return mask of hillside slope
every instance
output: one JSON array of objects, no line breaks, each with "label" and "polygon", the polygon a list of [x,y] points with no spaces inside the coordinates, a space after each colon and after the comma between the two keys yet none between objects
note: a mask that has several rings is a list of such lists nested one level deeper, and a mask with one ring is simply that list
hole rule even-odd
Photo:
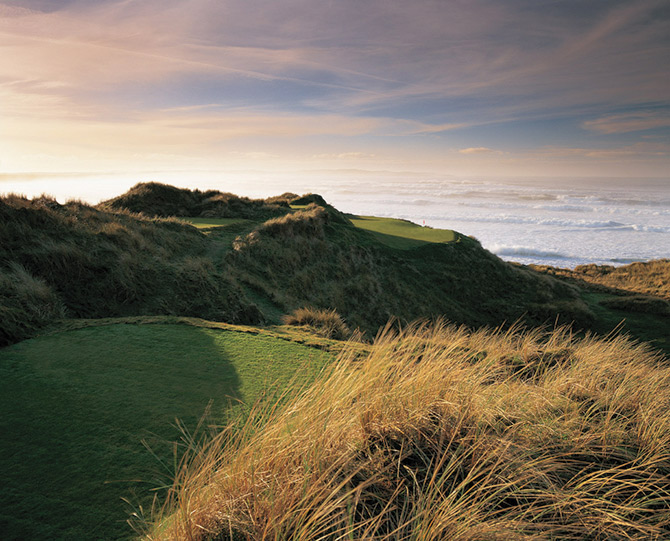
[{"label": "hillside slope", "polygon": [[508,324],[521,318],[534,325],[560,317],[584,327],[590,325],[592,315],[579,297],[577,289],[553,279],[506,263],[482,248],[477,241],[456,233],[453,243],[424,243],[412,249],[395,249],[380,241],[375,234],[355,227],[335,209],[312,205],[285,216],[265,222],[248,234],[237,238],[226,258],[238,281],[249,286],[285,312],[306,304],[336,309],[350,324],[373,334],[393,316],[407,322],[418,318],[443,316],[453,321],[474,326]]}]

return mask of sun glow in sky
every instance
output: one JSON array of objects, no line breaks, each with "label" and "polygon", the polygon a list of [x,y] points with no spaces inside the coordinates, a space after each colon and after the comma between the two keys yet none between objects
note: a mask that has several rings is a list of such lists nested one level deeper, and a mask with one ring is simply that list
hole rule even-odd
[{"label": "sun glow in sky", "polygon": [[413,0],[0,0],[0,169],[1,173],[261,170],[280,172],[346,169],[431,172],[478,176],[592,176],[667,177],[670,170],[670,4],[665,0],[508,0]]}]

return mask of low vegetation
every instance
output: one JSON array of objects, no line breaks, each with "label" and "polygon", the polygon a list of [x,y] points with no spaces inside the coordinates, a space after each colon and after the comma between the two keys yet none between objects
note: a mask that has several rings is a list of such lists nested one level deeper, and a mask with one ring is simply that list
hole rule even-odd
[{"label": "low vegetation", "polygon": [[638,262],[618,267],[607,265],[597,265],[593,264],[577,266],[574,270],[540,266],[535,268],[549,274],[587,283],[593,285],[618,290],[622,292],[660,297],[670,301],[670,259],[661,259],[648,262]]},{"label": "low vegetation", "polygon": [[595,332],[606,333],[618,326],[639,339],[643,340],[670,354],[670,260],[658,260],[654,261],[634,263],[619,267],[592,265],[577,266],[574,270],[542,266],[532,266],[533,270],[564,281],[579,288],[583,299],[588,303],[595,316],[592,328]]},{"label": "low vegetation", "polygon": [[279,408],[261,407],[238,426],[233,424],[184,461],[164,508],[145,529],[145,539],[288,539],[420,539],[424,540],[525,539],[667,539],[670,535],[670,369],[646,348],[621,338],[576,338],[564,327],[547,334],[540,331],[476,332],[436,324],[381,335],[364,361],[354,360],[346,353],[310,388]]},{"label": "low vegetation", "polygon": [[497,325],[505,321],[510,323],[522,318],[533,325],[562,318],[565,322],[576,321],[580,327],[589,327],[594,316],[579,296],[577,288],[546,276],[508,264],[483,249],[475,240],[450,232],[457,239],[453,242],[423,243],[418,247],[397,249],[379,241],[378,234],[353,226],[349,218],[331,207],[324,207],[311,203],[285,216],[265,222],[246,235],[240,235],[233,243],[234,249],[226,259],[238,282],[244,284],[285,314],[306,305],[324,309],[335,309],[354,328],[358,328],[372,336],[392,317],[408,322],[418,318],[444,316],[450,320],[474,326]]},{"label": "low vegetation", "polygon": [[[407,221],[343,215],[314,193],[301,197],[288,193],[270,199],[253,201],[215,192],[199,192],[152,183],[138,185],[127,193],[93,208],[75,200],[62,205],[45,196],[31,201],[18,195],[0,198],[0,281],[8,286],[0,289],[1,345],[30,337],[61,317],[74,318],[179,315],[233,323],[278,324],[282,316],[304,306],[337,311],[352,327],[372,337],[391,317],[406,322],[425,317],[441,317],[473,327],[510,324],[520,319],[531,326],[558,321],[607,333],[626,319],[626,330],[663,348],[668,346],[653,335],[667,324],[664,306],[638,295],[663,290],[667,281],[667,262],[633,265],[627,270],[580,271],[579,275],[617,276],[637,292],[638,298],[627,302],[586,295],[594,283],[566,276],[574,271],[522,267],[504,262],[482,248],[477,241],[454,232],[420,227]],[[599,294],[610,295],[626,291],[599,284]],[[226,212],[213,212],[213,201],[227,201]],[[189,213],[180,219],[145,216]],[[190,227],[185,219],[202,229]]]}]

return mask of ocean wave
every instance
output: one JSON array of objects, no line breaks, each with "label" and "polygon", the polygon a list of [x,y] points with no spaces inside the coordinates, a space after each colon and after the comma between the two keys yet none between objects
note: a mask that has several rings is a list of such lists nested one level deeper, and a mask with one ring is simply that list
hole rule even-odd
[{"label": "ocean wave", "polygon": [[566,259],[570,259],[573,257],[556,251],[548,250],[544,250],[527,246],[517,245],[493,245],[487,248],[493,253],[500,256],[519,256],[537,258]]},{"label": "ocean wave", "polygon": [[636,231],[646,232],[659,233],[670,233],[670,227],[659,226],[643,225],[632,225],[632,229]]},{"label": "ocean wave", "polygon": [[646,261],[646,259],[638,258],[610,258],[609,262],[617,264],[628,264],[636,262]]},{"label": "ocean wave", "polygon": [[502,214],[504,215],[482,216],[475,216],[449,217],[452,219],[462,221],[488,223],[521,224],[563,227],[567,227],[595,229],[616,229],[628,227],[647,227],[645,226],[636,226],[631,224],[627,224],[613,220],[591,220],[577,219],[573,220],[557,218],[530,217],[517,215]]}]

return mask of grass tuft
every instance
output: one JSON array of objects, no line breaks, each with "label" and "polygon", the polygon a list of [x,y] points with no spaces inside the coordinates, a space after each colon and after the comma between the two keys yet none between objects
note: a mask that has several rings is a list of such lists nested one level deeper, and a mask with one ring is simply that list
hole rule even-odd
[{"label": "grass tuft", "polygon": [[340,340],[346,340],[351,334],[351,332],[342,318],[335,310],[317,309],[310,307],[302,307],[287,315],[283,316],[282,323],[286,325],[303,326],[308,326],[313,328],[316,333],[325,337]]}]

